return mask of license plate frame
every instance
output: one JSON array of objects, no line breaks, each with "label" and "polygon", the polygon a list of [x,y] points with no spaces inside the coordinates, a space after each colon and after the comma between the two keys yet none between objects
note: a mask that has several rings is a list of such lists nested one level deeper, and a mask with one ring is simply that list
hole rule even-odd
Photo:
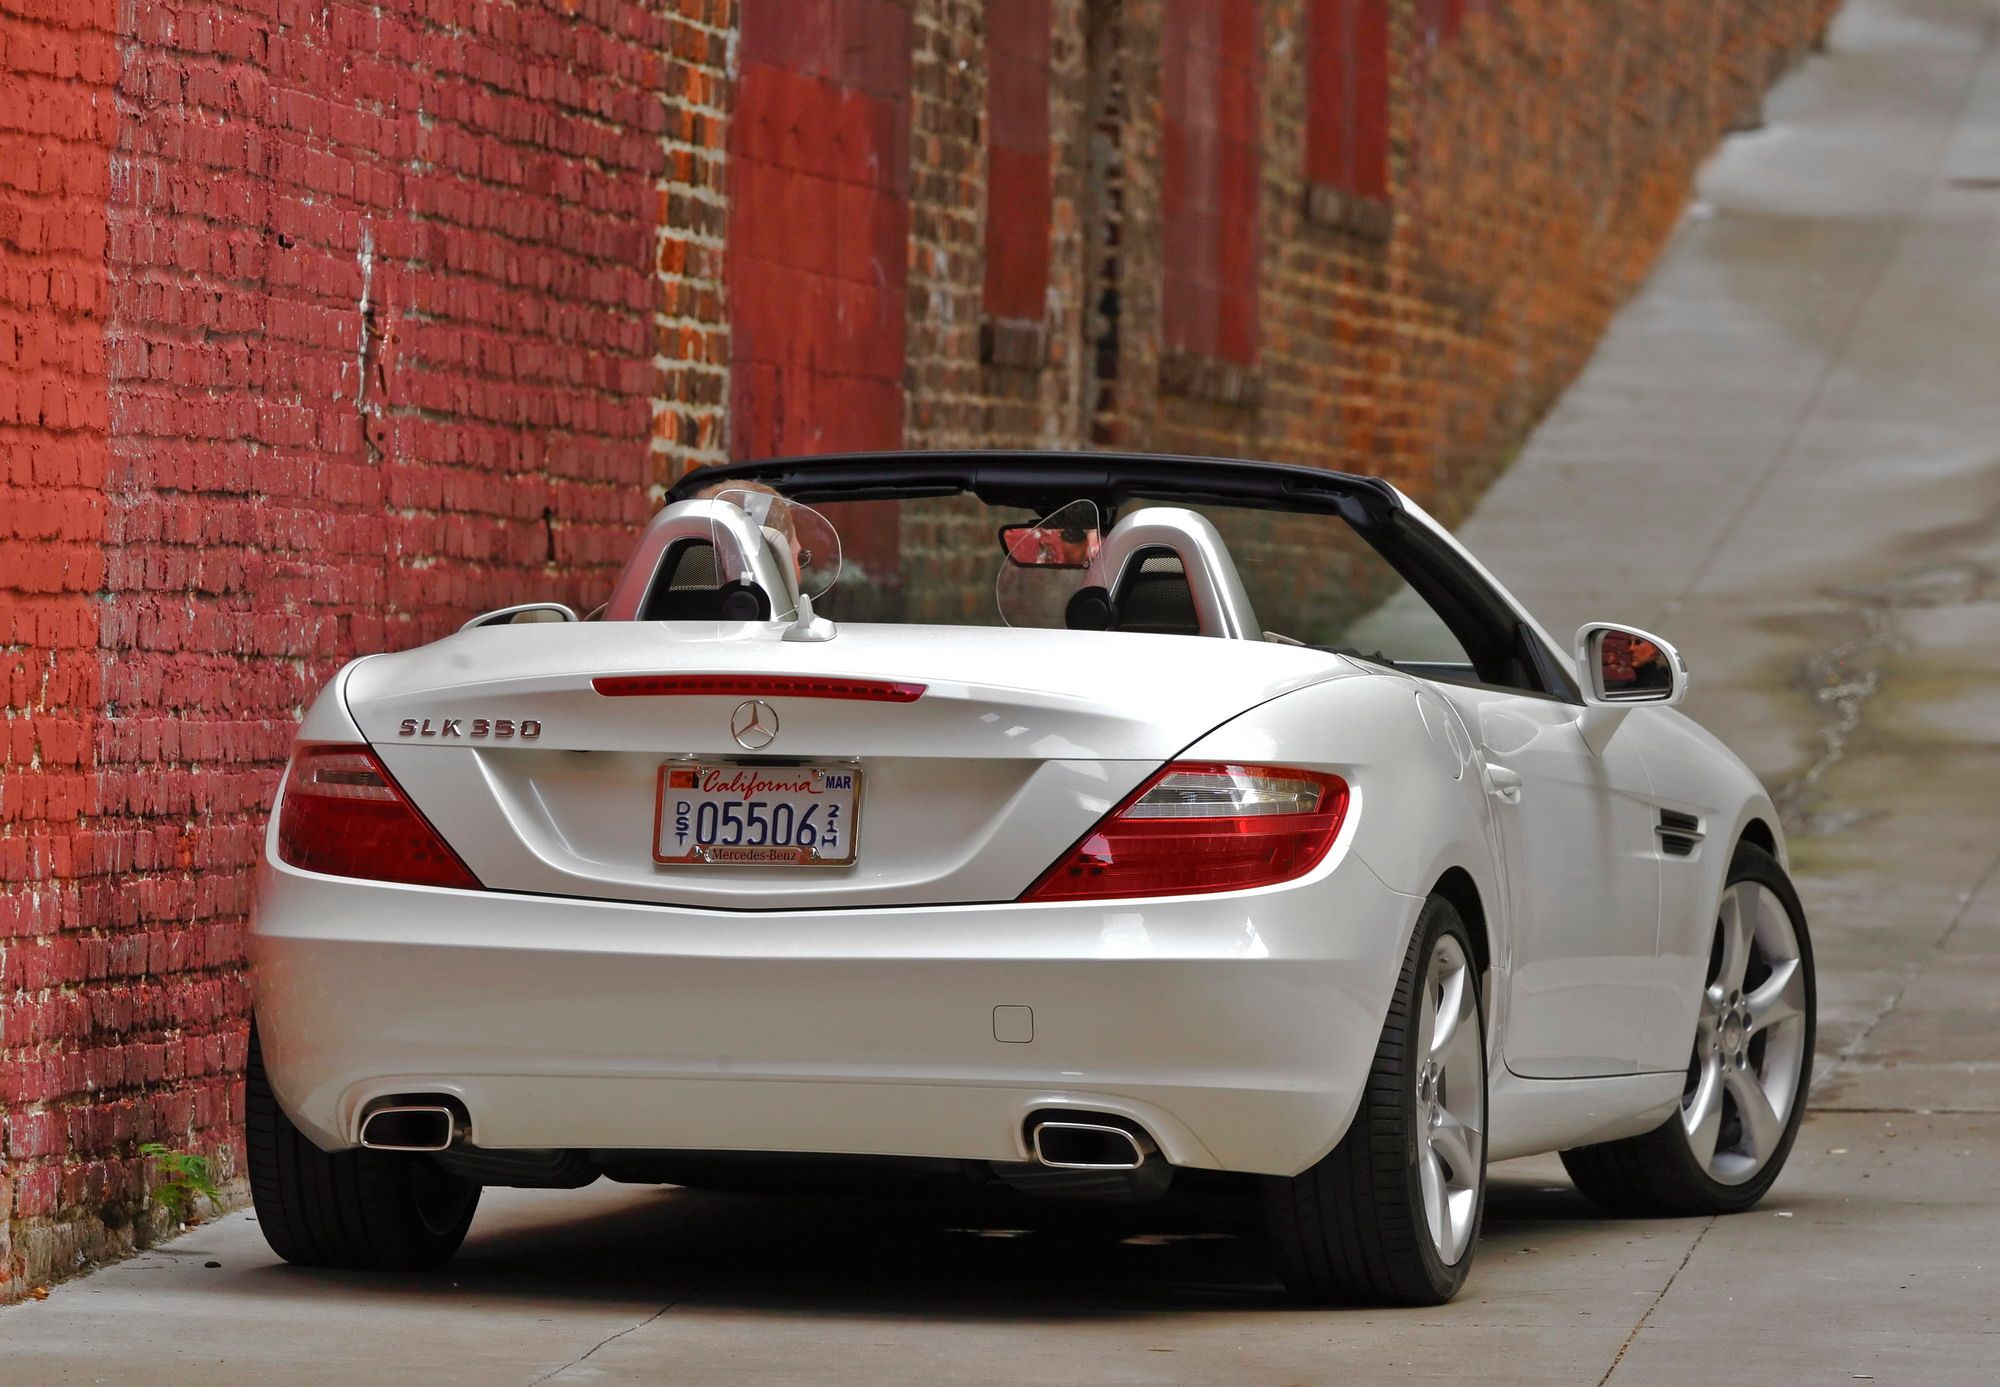
[{"label": "license plate frame", "polygon": [[[655,865],[701,867],[850,867],[858,861],[858,829],[864,780],[862,769],[854,762],[813,760],[778,764],[702,758],[662,762],[656,780],[655,811],[651,851]],[[843,854],[835,856],[822,855],[817,845],[701,842],[698,833],[674,834],[685,841],[686,851],[667,852],[669,825],[679,828],[680,806],[669,809],[669,795],[674,792],[721,805],[733,794],[743,803],[771,801],[792,805],[791,836],[798,837],[800,803],[836,807]],[[818,791],[783,788],[796,783],[824,782],[828,776],[844,776],[850,782],[844,791],[837,786]],[[693,785],[671,786],[677,772],[692,773]],[[699,824],[700,804],[691,802],[685,812]],[[710,772],[726,778],[721,786],[712,786],[705,781]],[[741,835],[748,835],[752,822],[746,807]],[[756,792],[761,781],[772,786],[762,797]],[[811,796],[824,793],[835,797],[815,803]],[[718,829],[724,816],[717,808]]]}]

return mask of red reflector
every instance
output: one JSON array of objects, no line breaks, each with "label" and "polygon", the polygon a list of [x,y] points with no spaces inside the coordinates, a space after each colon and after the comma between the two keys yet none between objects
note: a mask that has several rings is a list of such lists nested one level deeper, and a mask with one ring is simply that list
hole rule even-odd
[{"label": "red reflector", "polygon": [[373,880],[477,890],[483,886],[396,784],[378,758],[366,747],[355,745],[311,745],[297,749],[287,775],[278,826],[278,854],[282,861],[308,871]]},{"label": "red reflector", "polygon": [[805,676],[767,676],[702,674],[599,676],[591,684],[599,695],[618,697],[645,696],[723,696],[743,698],[784,697],[903,703],[916,701],[927,690],[924,684],[883,680],[828,678]]},{"label": "red reflector", "polygon": [[1245,889],[1289,880],[1307,873],[1322,860],[1340,831],[1349,799],[1347,784],[1335,775],[1294,769],[1207,763],[1173,763],[1158,772],[1102,820],[1070,852],[1022,895],[1023,901],[1059,901],[1191,894]]}]

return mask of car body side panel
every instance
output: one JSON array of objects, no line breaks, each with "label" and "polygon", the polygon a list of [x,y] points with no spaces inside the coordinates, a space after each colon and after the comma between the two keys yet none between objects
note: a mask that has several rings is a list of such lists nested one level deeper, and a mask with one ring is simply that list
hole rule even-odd
[{"label": "car body side panel", "polygon": [[1657,1073],[1566,1079],[1527,1079],[1498,1066],[1491,1071],[1489,1094],[1490,1127],[1487,1159],[1492,1162],[1620,1139],[1650,1131],[1673,1114],[1680,1101],[1684,1079],[1681,1074]]},{"label": "car body side panel", "polygon": [[[1679,1099],[1679,1078],[1662,1074],[1527,1078],[1508,1071],[1504,1060],[1514,990],[1510,985],[1516,930],[1498,856],[1498,831],[1466,727],[1451,724],[1450,691],[1394,673],[1329,688],[1299,691],[1242,716],[1186,751],[1189,759],[1267,760],[1339,769],[1358,790],[1353,812],[1354,853],[1408,900],[1424,897],[1453,866],[1469,874],[1485,908],[1493,968],[1488,985],[1490,1158],[1501,1159],[1638,1134],[1659,1124]],[[1530,1020],[1559,1057],[1587,1046],[1581,1029],[1564,1042],[1560,1010]],[[1627,1052],[1639,1043],[1645,992],[1635,976],[1632,1007],[1620,1033]],[[1396,927],[1384,920],[1385,943],[1400,961],[1415,915]],[[1550,714],[1560,723],[1565,711],[1550,704]]]},{"label": "car body side panel", "polygon": [[1621,746],[1602,758],[1591,755],[1577,728],[1579,708],[1558,701],[1485,688],[1445,687],[1441,691],[1467,719],[1488,776],[1509,773],[1519,778],[1506,800],[1492,799],[1505,847],[1510,919],[1509,1027],[1503,1039],[1506,1064],[1527,1078],[1580,1078],[1633,1072],[1657,956],[1658,864],[1649,811],[1650,783],[1636,749]]},{"label": "car body side panel", "polygon": [[[1661,856],[1658,956],[1636,1059],[1641,1072],[1683,1070],[1690,1052],[1701,986],[1705,978],[1716,908],[1733,849],[1751,820],[1759,820],[1771,831],[1781,864],[1787,861],[1782,828],[1769,796],[1753,772],[1715,736],[1675,709],[1635,707],[1614,734],[1612,744],[1637,745],[1652,786],[1653,807],[1693,814],[1702,819],[1704,841],[1691,857]],[[1573,677],[1579,675],[1569,640],[1556,638],[1451,534],[1415,502],[1398,494],[1407,513],[1446,543],[1507,602]]]},{"label": "car body side panel", "polygon": [[1496,889],[1480,787],[1426,723],[1420,682],[1402,675],[1380,673],[1292,693],[1247,712],[1189,746],[1180,756],[1189,760],[1226,760],[1332,770],[1349,780],[1357,852],[1393,891],[1426,896],[1446,870],[1457,865],[1471,873],[1485,900]]},{"label": "car body side panel", "polygon": [[1639,1056],[1641,1069],[1684,1071],[1696,1027],[1699,998],[1707,973],[1718,905],[1735,846],[1752,819],[1760,820],[1774,833],[1782,862],[1783,840],[1775,810],[1757,778],[1710,733],[1674,709],[1637,708],[1613,736],[1636,747],[1653,778],[1657,807],[1695,816],[1703,837],[1690,856],[1661,855],[1660,957]]}]

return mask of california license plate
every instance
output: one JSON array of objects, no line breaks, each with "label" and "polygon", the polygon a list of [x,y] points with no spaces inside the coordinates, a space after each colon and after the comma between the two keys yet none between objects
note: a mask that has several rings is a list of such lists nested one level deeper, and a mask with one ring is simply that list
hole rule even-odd
[{"label": "california license plate", "polygon": [[855,831],[862,773],[851,764],[743,765],[675,761],[660,767],[654,858],[660,864],[719,865],[847,865],[856,860]]}]

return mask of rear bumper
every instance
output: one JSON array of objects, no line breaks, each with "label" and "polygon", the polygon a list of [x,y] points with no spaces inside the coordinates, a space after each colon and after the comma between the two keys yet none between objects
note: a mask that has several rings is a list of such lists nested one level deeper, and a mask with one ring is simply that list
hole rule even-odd
[{"label": "rear bumper", "polygon": [[[1388,890],[1353,854],[1342,853],[1300,882],[1256,892],[1139,903],[748,913],[391,886],[320,876],[266,861],[252,943],[259,1031],[266,1067],[286,1112],[323,1147],[352,1146],[364,1107],[389,1093],[451,1093],[464,1100],[476,1145],[819,1152],[1016,1161],[1027,1157],[1022,1120],[1036,1108],[1067,1107],[1122,1113],[1146,1126],[1175,1165],[1277,1174],[1301,1171],[1339,1140],[1357,1105],[1419,899]],[[996,1039],[996,1007],[1032,1009],[1032,1040]]]}]

